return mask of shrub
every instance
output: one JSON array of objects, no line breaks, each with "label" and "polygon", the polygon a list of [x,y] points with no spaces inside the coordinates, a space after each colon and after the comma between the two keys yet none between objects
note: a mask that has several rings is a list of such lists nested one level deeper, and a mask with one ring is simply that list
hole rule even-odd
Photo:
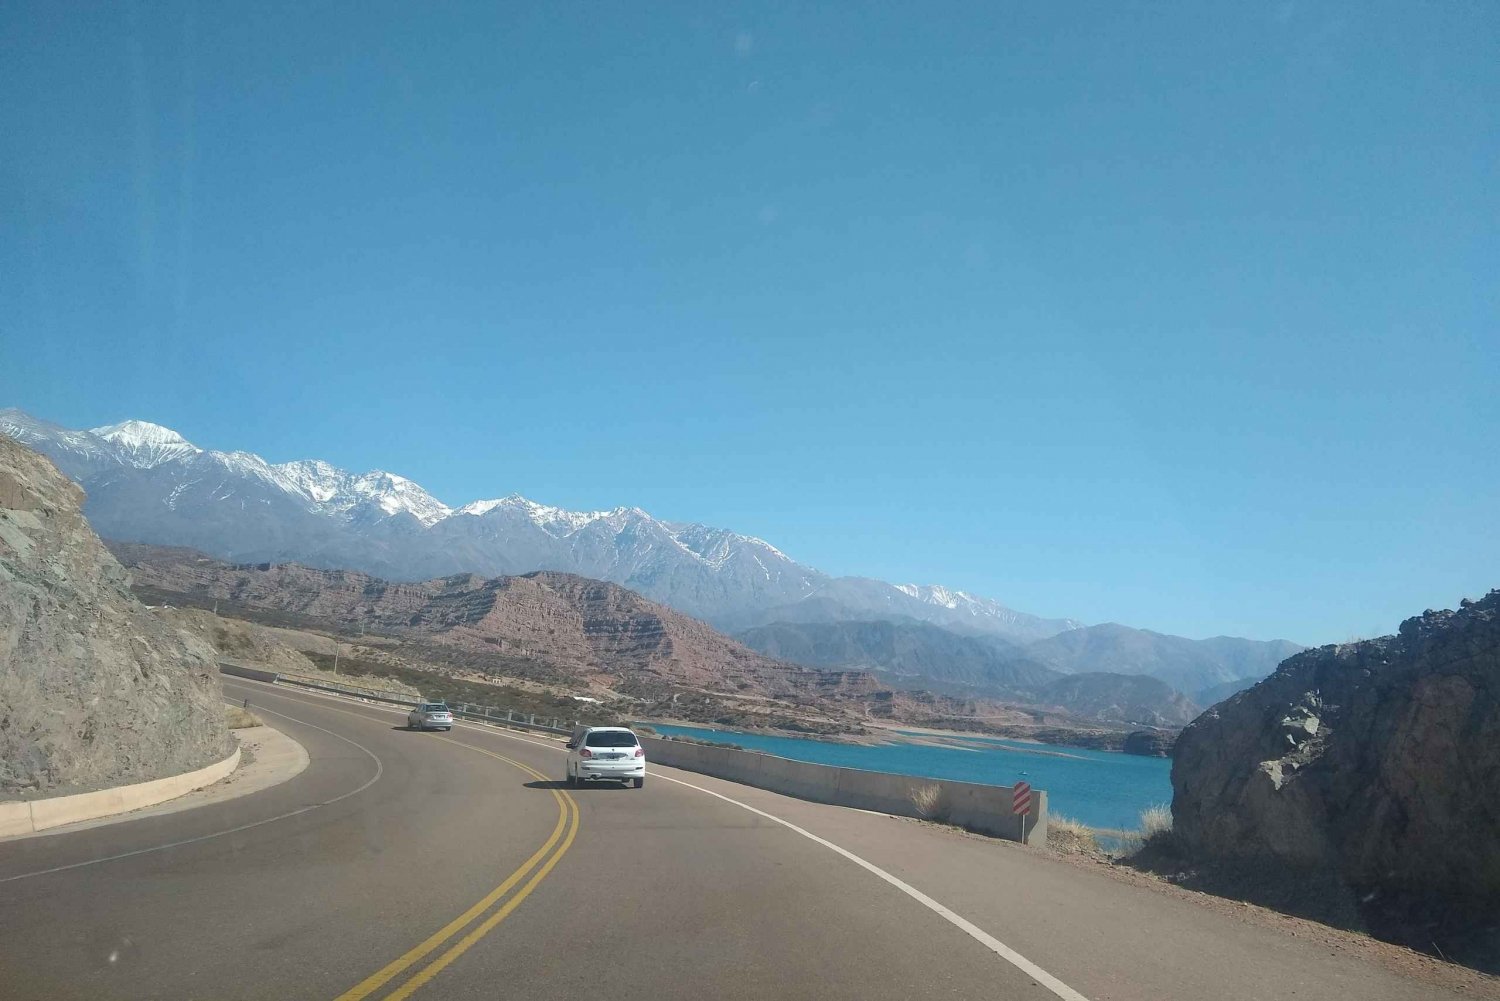
[{"label": "shrub", "polygon": [[929,783],[915,788],[910,792],[909,797],[919,816],[929,820],[939,820],[946,816],[946,810],[942,804],[942,786],[936,783]]},{"label": "shrub", "polygon": [[1128,839],[1125,854],[1130,855],[1149,850],[1153,854],[1165,856],[1174,856],[1178,854],[1178,844],[1174,834],[1172,813],[1169,804],[1156,804],[1140,812],[1139,832]]},{"label": "shrub", "polygon": [[236,729],[249,728],[263,725],[262,721],[252,713],[241,707],[230,705],[226,707],[226,719],[229,729]]},{"label": "shrub", "polygon": [[1173,827],[1173,820],[1170,806],[1158,803],[1140,812],[1140,829],[1143,839],[1149,843],[1155,837],[1171,834]]},{"label": "shrub", "polygon": [[1078,821],[1057,813],[1050,813],[1048,819],[1048,847],[1056,851],[1067,853],[1098,853],[1101,849],[1093,829]]}]

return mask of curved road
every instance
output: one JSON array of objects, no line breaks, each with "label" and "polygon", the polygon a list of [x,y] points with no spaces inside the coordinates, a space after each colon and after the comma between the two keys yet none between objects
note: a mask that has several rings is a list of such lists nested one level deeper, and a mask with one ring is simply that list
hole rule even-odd
[{"label": "curved road", "polygon": [[559,743],[463,725],[448,734],[408,733],[396,712],[274,686],[224,679],[227,696],[244,699],[309,750],[310,768],[282,785],[201,808],[65,834],[0,843],[0,998],[580,998],[914,998],[1278,998],[1331,990],[1369,999],[1433,998],[1434,989],[1327,947],[1014,846],[907,821],[800,801],[690,773],[656,767],[643,790],[564,787]]}]

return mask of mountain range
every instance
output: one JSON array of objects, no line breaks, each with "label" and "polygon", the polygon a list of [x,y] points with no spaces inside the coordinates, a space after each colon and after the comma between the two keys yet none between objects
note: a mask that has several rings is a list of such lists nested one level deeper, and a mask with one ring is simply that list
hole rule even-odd
[{"label": "mountain range", "polygon": [[[839,669],[832,661],[809,666],[758,652],[698,620],[654,603],[619,585],[549,570],[487,579],[468,573],[419,582],[391,582],[355,571],[312,568],[292,563],[228,564],[187,548],[116,542],[108,548],[130,572],[134,590],[154,604],[222,610],[226,614],[294,626],[311,626],[353,637],[400,638],[413,652],[425,652],[449,669],[592,688],[657,701],[674,693],[709,699],[710,720],[725,712],[803,711],[849,726],[866,714],[908,722],[937,723],[979,719],[1017,724],[1181,726],[1198,713],[1197,707],[1154,677],[1102,674],[1063,675],[1046,668],[1011,663],[971,677],[937,659],[915,674]],[[960,641],[945,652],[958,655],[970,640],[925,623],[914,628]],[[666,712],[680,711],[683,705],[675,698]],[[877,633],[890,624],[869,623]]]},{"label": "mountain range", "polygon": [[[124,541],[189,547],[235,563],[295,562],[315,567],[356,570],[394,581],[426,580],[467,573],[490,577],[557,571],[615,583],[727,632],[744,632],[758,627],[882,622],[928,624],[930,649],[916,659],[935,663],[964,636],[1061,673],[1115,672],[1150,674],[1189,694],[1246,677],[1267,675],[1296,644],[1232,639],[1196,641],[1113,625],[1085,627],[1076,620],[1035,616],[980,596],[938,585],[893,584],[869,578],[833,576],[799,563],[763,539],[701,524],[660,520],[633,506],[581,513],[541,504],[516,494],[450,507],[404,476],[379,470],[354,474],[317,459],[272,463],[251,452],[203,450],[169,428],[135,419],[87,430],[69,429],[9,408],[0,412],[0,432],[43,453],[87,490],[85,513],[101,536]],[[898,673],[910,673],[910,659],[879,665]]]}]

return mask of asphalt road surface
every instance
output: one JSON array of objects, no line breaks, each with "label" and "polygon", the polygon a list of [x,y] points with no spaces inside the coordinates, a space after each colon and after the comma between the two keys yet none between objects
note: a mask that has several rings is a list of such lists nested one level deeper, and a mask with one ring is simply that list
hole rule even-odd
[{"label": "asphalt road surface", "polygon": [[749,998],[1232,999],[1340,996],[1375,1001],[1440,997],[1434,989],[1323,945],[1016,846],[900,819],[805,802],[687,772],[654,767],[644,788],[565,788],[560,743],[461,725],[448,734],[408,732],[396,712],[274,686],[225,679],[225,689],[306,746],[311,766],[289,782],[235,800],[66,834],[0,843],[0,999],[125,998],[275,999]]}]

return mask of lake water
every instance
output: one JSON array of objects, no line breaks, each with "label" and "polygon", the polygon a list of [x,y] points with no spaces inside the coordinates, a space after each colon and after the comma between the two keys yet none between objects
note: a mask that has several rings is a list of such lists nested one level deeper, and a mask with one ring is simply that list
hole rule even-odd
[{"label": "lake water", "polygon": [[903,744],[867,746],[765,734],[651,723],[651,727],[663,735],[685,736],[743,747],[801,761],[876,771],[1007,786],[1021,779],[1048,793],[1050,810],[1095,827],[1132,830],[1139,827],[1139,814],[1145,807],[1171,802],[1170,763],[1167,759],[993,738],[964,736],[965,748]]}]

